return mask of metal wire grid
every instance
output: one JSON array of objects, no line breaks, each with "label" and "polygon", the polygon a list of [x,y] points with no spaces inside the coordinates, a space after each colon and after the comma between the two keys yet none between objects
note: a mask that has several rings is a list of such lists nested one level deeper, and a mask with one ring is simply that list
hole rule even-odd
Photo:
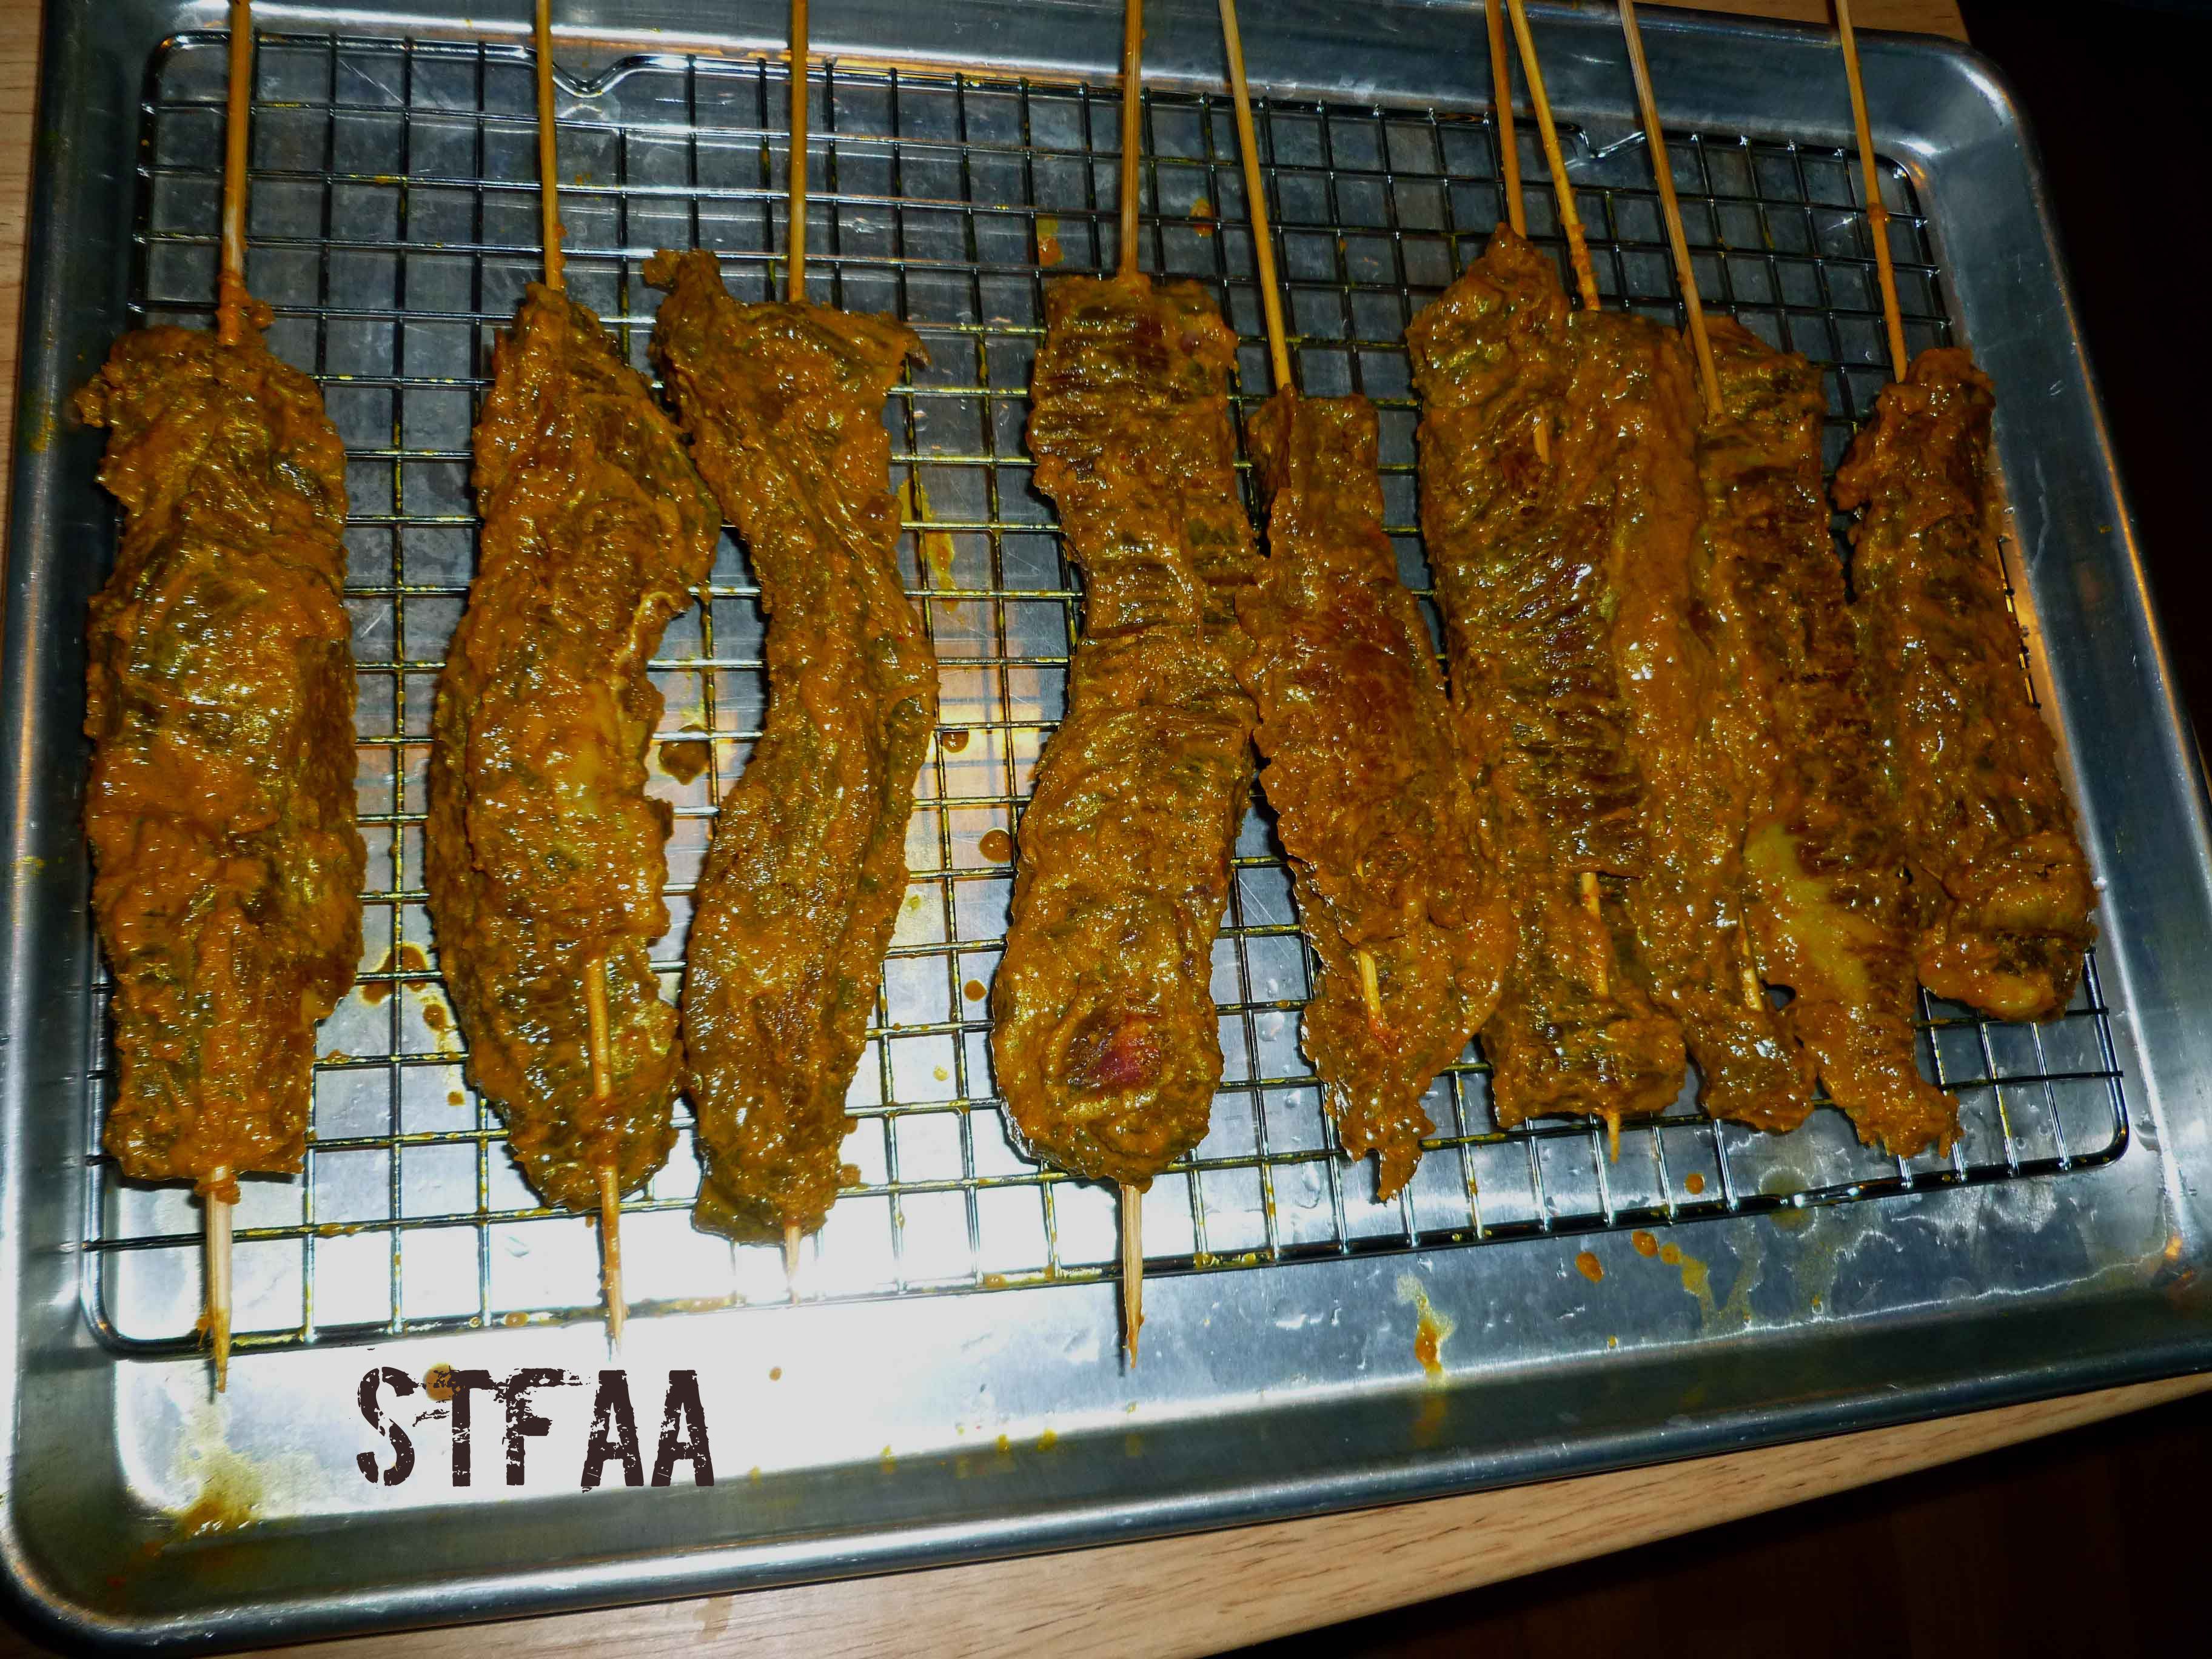
[{"label": "metal wire grid", "polygon": [[[362,826],[372,848],[362,981],[326,1026],[304,1176],[247,1182],[237,1220],[237,1322],[242,1345],[262,1348],[568,1316],[596,1307],[596,1246],[585,1221],[538,1209],[462,1075],[463,1052],[438,983],[420,878],[429,701],[473,562],[467,436],[493,338],[538,265],[530,58],[520,48],[441,40],[264,35],[255,105],[250,281],[276,312],[271,345],[317,374],[349,451]],[[1008,1146],[989,1083],[984,1000],[1012,888],[1004,842],[1060,704],[1078,596],[1020,439],[1047,275],[1102,268],[1114,251],[1115,92],[1020,78],[835,65],[813,72],[810,190],[820,298],[907,318],[930,349],[887,414],[908,526],[902,553],[943,667],[944,726],[925,771],[908,843],[912,879],[851,1107],[847,1158],[859,1168],[801,1275],[805,1296],[836,1300],[1096,1278],[1113,1271],[1111,1196],[1023,1163]],[[1370,1170],[1343,1162],[1296,1041],[1309,971],[1278,847],[1257,811],[1244,824],[1214,979],[1227,1066],[1210,1137],[1146,1196],[1148,1272],[1188,1272],[1619,1229],[2093,1168],[2125,1148],[2127,1115],[2094,956],[2072,1009],[2043,1028],[2006,1026],[1922,999],[1923,1060],[1963,1101],[1966,1133],[1950,1157],[1902,1163],[1861,1150],[1834,1112],[1782,1139],[1709,1123],[1687,1105],[1626,1134],[1617,1163],[1590,1125],[1496,1129],[1473,1052],[1431,1091],[1437,1135],[1407,1192],[1378,1206]],[[1485,118],[1425,110],[1261,100],[1255,111],[1304,389],[1366,393],[1380,406],[1387,520],[1425,608],[1403,325],[1473,256],[1501,215],[1495,128]],[[762,58],[633,58],[590,83],[563,82],[560,134],[571,289],[601,312],[641,365],[653,302],[637,272],[656,246],[715,246],[740,299],[767,298],[781,268],[787,77]],[[1668,145],[1706,301],[1827,371],[1831,465],[1886,376],[1870,247],[1849,151],[1693,132]],[[726,534],[703,607],[671,628],[655,672],[670,713],[656,789],[675,803],[671,933],[655,951],[672,995],[714,803],[757,734],[765,700],[757,591]],[[180,35],[150,65],[143,100],[131,321],[205,323],[215,270],[225,36]],[[1218,94],[1146,93],[1146,267],[1209,283],[1244,339],[1242,407],[1267,389],[1232,121]],[[121,1182],[96,1151],[109,1053],[103,995],[92,1033],[85,1303],[94,1328],[118,1346],[160,1349],[189,1342],[198,1307],[196,1212],[185,1192]],[[626,1273],[638,1301],[718,1307],[785,1296],[774,1251],[732,1248],[688,1227],[697,1174],[683,1108],[678,1148],[649,1192],[624,1206]],[[1607,301],[1680,320],[1641,138],[1574,131],[1578,198]],[[1942,278],[1909,179],[1886,167],[1901,299],[1914,347],[1948,338]],[[1549,191],[1530,189],[1531,234],[1558,252]]]}]

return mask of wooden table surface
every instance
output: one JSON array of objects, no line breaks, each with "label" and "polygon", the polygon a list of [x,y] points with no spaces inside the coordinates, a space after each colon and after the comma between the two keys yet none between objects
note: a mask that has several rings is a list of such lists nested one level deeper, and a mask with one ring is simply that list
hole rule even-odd
[{"label": "wooden table surface", "polygon": [[[323,1659],[500,1659],[514,1655],[619,1650],[635,1659],[711,1646],[767,1659],[1043,1651],[1062,1659],[1205,1654],[1529,1573],[1899,1475],[2212,1388],[2212,1376],[2120,1389],[1908,1426],[1506,1491],[1062,1555],[607,1611],[320,1644]],[[0,373],[14,380],[37,58],[39,0],[0,0]],[[1854,20],[1863,28],[1915,29],[1965,38],[1954,0],[1858,0]],[[1826,21],[1829,0],[1732,0],[1707,9],[1808,21]],[[0,441],[13,431],[13,398],[0,404]]]}]

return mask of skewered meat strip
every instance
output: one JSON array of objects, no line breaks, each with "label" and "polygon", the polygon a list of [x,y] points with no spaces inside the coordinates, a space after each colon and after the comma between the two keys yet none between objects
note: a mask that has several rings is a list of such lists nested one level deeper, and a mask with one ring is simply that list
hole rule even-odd
[{"label": "skewered meat strip", "polygon": [[694,1214],[698,1224],[752,1241],[819,1227],[844,1180],[845,1108],[907,880],[906,839],[919,769],[938,717],[935,659],[896,565],[899,514],[888,489],[889,446],[881,410],[918,339],[897,322],[808,304],[738,304],[725,290],[714,256],[699,251],[649,261],[646,280],[670,293],[659,314],[653,348],[706,477],[745,541],[769,622],[766,653],[771,691],[764,732],[736,787],[725,793],[690,936],[684,1020],[707,1174]]},{"label": "skewered meat strip", "polygon": [[1394,546],[1382,530],[1376,410],[1363,398],[1307,399],[1283,390],[1261,410],[1249,429],[1268,515],[1268,553],[1259,583],[1242,594],[1237,612],[1254,647],[1237,672],[1258,706],[1261,781],[1294,872],[1301,923],[1322,969],[1303,1018],[1302,1037],[1347,1152],[1379,1153],[1378,1199],[1393,1197],[1410,1177],[1431,1123],[1419,1104],[1424,1091],[1494,1010],[1510,925],[1485,854],[1428,629],[1398,575]]},{"label": "skewered meat strip", "polygon": [[343,603],[344,453],[313,381],[270,355],[260,337],[270,313],[250,301],[242,340],[228,346],[202,332],[167,326],[126,334],[75,404],[85,423],[111,431],[100,480],[124,507],[127,521],[116,569],[89,609],[87,732],[94,750],[85,817],[95,869],[93,900],[113,979],[112,1031],[119,1067],[105,1143],[124,1175],[146,1180],[192,1179],[208,1196],[236,1201],[238,1173],[298,1170],[310,1105],[314,1028],[352,983],[361,954],[364,846],[356,827],[352,627]]},{"label": "skewered meat strip", "polygon": [[1920,1075],[1911,1023],[1914,974],[1900,837],[1884,806],[1866,707],[1856,682],[1853,628],[1823,490],[1820,441],[1824,402],[1818,372],[1801,356],[1775,352],[1731,320],[1708,322],[1723,409],[1701,432],[1698,457],[1705,505],[1699,585],[1711,623],[1722,685],[1733,690],[1729,738],[1741,775],[1757,781],[1743,850],[1758,898],[1747,914],[1766,978],[1795,993],[1782,1017],[1815,1059],[1827,1091],[1868,1142],[1902,1157],[1948,1146],[1957,1130],[1956,1104]]},{"label": "skewered meat strip", "polygon": [[1235,675],[1247,645],[1234,617],[1238,595],[1257,574],[1254,538],[1236,486],[1225,386],[1236,342],[1202,290],[1128,273],[1109,279],[1068,279],[1047,289],[1047,336],[1036,362],[1029,434],[1040,489],[1054,499],[1085,585],[1085,628],[1072,672],[1066,717],[1044,750],[1020,830],[1018,868],[1009,931],[993,992],[994,1072],[1018,1134],[1032,1152],[1073,1172],[1139,1187],[1204,1137],[1222,1064],[1211,980],[1212,947],[1227,899],[1231,854],[1250,794],[1254,707]]},{"label": "skewered meat strip", "polygon": [[[682,1075],[676,1012],[663,1000],[648,951],[671,925],[663,896],[671,809],[646,793],[645,754],[664,704],[647,671],[665,628],[708,576],[720,520],[675,430],[593,313],[558,290],[533,283],[494,356],[494,381],[475,430],[475,483],[482,522],[477,572],[441,678],[433,722],[427,878],[441,968],[469,1041],[471,1079],[507,1120],[511,1148],[532,1188],[549,1204],[589,1211],[600,1206],[599,1170],[612,1168],[618,1191],[633,1188],[659,1168],[673,1139],[669,1109]],[[608,1094],[595,1091],[586,975],[605,975]]]},{"label": "skewered meat strip", "polygon": [[1917,976],[1930,991],[2008,1020],[2051,1018],[2070,1000],[2094,929],[2094,888],[2057,769],[2052,738],[2030,701],[1998,556],[1990,463],[1992,387],[1962,349],[1923,351],[1904,381],[1885,388],[1833,483],[1838,505],[1862,514],[1852,535],[1861,682],[1873,720],[1883,781],[1901,817],[1917,927]]},{"label": "skewered meat strip", "polygon": [[1764,994],[1743,916],[1748,884],[1741,854],[1753,777],[1735,765],[1726,738],[1744,707],[1739,689],[1721,684],[1710,645],[1708,597],[1692,579],[1701,508],[1695,448],[1698,402],[1688,352],[1675,331],[1630,313],[1583,310],[1571,323],[1577,357],[1558,462],[1577,527],[1611,577],[1613,657],[1628,707],[1627,745],[1640,776],[1644,863],[1614,893],[1634,926],[1631,965],[1655,1001],[1677,1017],[1701,1078],[1700,1103],[1710,1115],[1778,1132],[1796,1127],[1809,1112],[1813,1079],[1809,1060]]},{"label": "skewered meat strip", "polygon": [[[1595,876],[1633,877],[1646,867],[1640,784],[1612,641],[1619,584],[1583,509],[1592,483],[1571,475],[1566,407],[1573,357],[1565,300],[1549,260],[1504,226],[1480,260],[1413,321],[1407,334],[1424,407],[1419,433],[1423,530],[1448,628],[1454,703],[1462,753],[1512,908],[1516,936],[1497,1011],[1481,1029],[1498,1119],[1504,1126],[1559,1112],[1595,1115],[1611,1123],[1663,1110],[1678,1096],[1686,1072],[1680,1030],[1625,970]],[[1575,465],[1592,465],[1599,449],[1584,431],[1573,453]]]}]

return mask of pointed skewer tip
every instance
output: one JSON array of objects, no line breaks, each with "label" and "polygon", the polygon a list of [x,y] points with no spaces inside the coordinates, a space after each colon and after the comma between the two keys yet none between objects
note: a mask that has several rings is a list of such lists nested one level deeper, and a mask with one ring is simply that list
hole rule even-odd
[{"label": "pointed skewer tip", "polygon": [[1122,1281],[1123,1345],[1132,1366],[1139,1358],[1139,1336],[1145,1319],[1142,1308],[1144,1255],[1141,1237],[1142,1193],[1133,1186],[1124,1182],[1120,1188],[1121,1261]]},{"label": "pointed skewer tip", "polygon": [[233,1178],[228,1165],[212,1170],[204,1190],[205,1267],[205,1314],[211,1345],[216,1390],[219,1394],[226,1392],[232,1338],[234,1200],[223,1194]]},{"label": "pointed skewer tip", "polygon": [[611,1164],[599,1170],[600,1229],[603,1263],[603,1285],[610,1350],[619,1352],[626,1322],[627,1310],[621,1258],[619,1193],[617,1171]]},{"label": "pointed skewer tip", "polygon": [[[586,959],[582,975],[586,1014],[586,1058],[594,1107],[611,1102],[613,1092],[606,961],[603,955],[594,954]],[[619,1184],[617,1167],[611,1161],[599,1167],[600,1226],[606,1318],[611,1343],[618,1348],[626,1317],[626,1307],[622,1284],[619,1224]]]},{"label": "pointed skewer tip", "polygon": [[789,1300],[794,1306],[799,1303],[800,1247],[803,1235],[801,1228],[796,1224],[786,1224],[782,1234],[783,1258]]}]

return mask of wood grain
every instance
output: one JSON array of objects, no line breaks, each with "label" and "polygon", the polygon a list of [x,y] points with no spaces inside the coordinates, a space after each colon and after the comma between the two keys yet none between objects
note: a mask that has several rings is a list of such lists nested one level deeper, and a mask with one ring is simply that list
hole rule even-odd
[{"label": "wood grain", "polygon": [[[1485,1494],[1081,1553],[554,1618],[361,1639],[288,1651],[306,1659],[488,1659],[618,1650],[635,1659],[708,1648],[772,1659],[1048,1651],[1054,1659],[1139,1659],[1203,1654],[1528,1573],[1911,1472],[2212,1388],[2212,1377],[2193,1377],[1811,1443]],[[0,0],[0,369],[14,380],[39,39],[39,0]],[[1861,25],[1965,37],[1954,0],[1858,0]],[[1827,0],[1740,0],[1709,9],[1811,22],[1827,21]],[[0,400],[0,442],[11,439],[15,400]]]},{"label": "wood grain", "polygon": [[[1861,30],[1890,30],[1940,34],[1962,41],[1967,37],[1956,0],[1853,0],[1852,9],[1855,25]],[[1833,26],[1830,0],[1729,0],[1725,3],[1692,6],[1686,8],[1827,26]],[[1686,0],[1668,0],[1668,3],[1686,4]]]}]

